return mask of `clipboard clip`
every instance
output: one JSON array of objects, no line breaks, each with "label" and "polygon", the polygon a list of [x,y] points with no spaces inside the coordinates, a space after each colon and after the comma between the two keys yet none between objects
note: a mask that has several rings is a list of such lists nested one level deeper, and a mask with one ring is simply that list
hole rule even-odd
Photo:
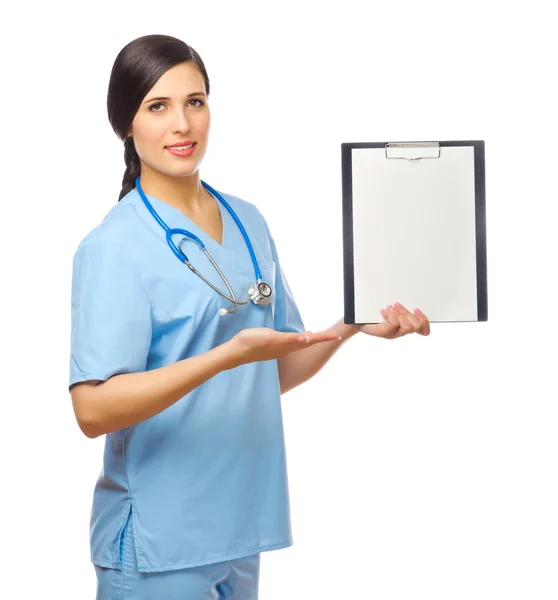
[{"label": "clipboard clip", "polygon": [[[440,146],[439,142],[409,142],[407,143],[389,143],[385,144],[385,157],[388,159],[404,159],[413,161],[422,159],[423,158],[440,158]],[[388,150],[390,150],[391,156],[388,156]]]}]

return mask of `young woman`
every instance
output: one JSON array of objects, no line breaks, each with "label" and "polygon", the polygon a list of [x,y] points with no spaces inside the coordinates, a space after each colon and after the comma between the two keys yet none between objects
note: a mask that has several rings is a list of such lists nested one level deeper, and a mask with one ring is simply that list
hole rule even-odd
[{"label": "young woman", "polygon": [[346,340],[358,332],[393,339],[412,332],[429,335],[429,322],[419,310],[414,315],[399,305],[383,311],[386,323],[361,326],[345,325],[342,318],[324,332],[307,332],[280,264],[275,243],[264,217],[254,205],[230,194],[219,192],[200,179],[199,168],[207,148],[210,123],[209,80],[201,57],[185,43],[170,36],[152,35],[135,39],[121,50],[112,68],[108,93],[108,118],[118,137],[124,140],[126,169],[118,201],[101,223],[81,240],[73,260],[70,389],[75,416],[84,434],[92,438],[106,434],[103,468],[94,490],[90,532],[91,556],[97,575],[97,599],[154,600],[257,599],[260,553],[292,545],[280,395],[313,377]]}]

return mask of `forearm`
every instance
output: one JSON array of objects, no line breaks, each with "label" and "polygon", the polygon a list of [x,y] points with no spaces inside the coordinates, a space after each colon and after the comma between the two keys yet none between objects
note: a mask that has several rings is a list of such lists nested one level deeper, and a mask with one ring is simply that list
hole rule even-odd
[{"label": "forearm", "polygon": [[308,380],[320,371],[323,367],[345,342],[359,332],[359,330],[356,325],[349,325],[344,323],[344,319],[341,319],[326,330],[343,337],[338,341],[333,341],[323,342],[307,348],[300,350],[282,358],[278,359],[278,365],[281,393],[283,394]]},{"label": "forearm", "polygon": [[76,414],[81,429],[87,436],[92,438],[137,424],[165,410],[184,396],[220,372],[239,366],[238,355],[232,342],[227,342],[205,353],[150,371],[116,375],[96,385],[84,385],[81,390],[71,392]]}]

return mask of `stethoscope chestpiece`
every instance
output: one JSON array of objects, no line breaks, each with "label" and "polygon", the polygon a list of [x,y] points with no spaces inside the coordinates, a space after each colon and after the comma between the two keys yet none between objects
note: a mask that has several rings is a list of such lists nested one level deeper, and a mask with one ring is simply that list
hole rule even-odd
[{"label": "stethoscope chestpiece", "polygon": [[269,285],[261,280],[257,280],[259,281],[250,285],[248,292],[248,299],[242,303],[235,300],[230,300],[235,302],[235,308],[232,310],[228,310],[222,307],[219,311],[220,316],[224,316],[232,312],[235,312],[240,304],[245,304],[251,300],[255,305],[265,306],[270,304],[272,299],[272,290]]},{"label": "stethoscope chestpiece", "polygon": [[259,305],[265,306],[270,304],[272,299],[272,291],[270,286],[262,280],[258,280],[258,282],[251,285],[248,291],[249,296],[253,303]]}]

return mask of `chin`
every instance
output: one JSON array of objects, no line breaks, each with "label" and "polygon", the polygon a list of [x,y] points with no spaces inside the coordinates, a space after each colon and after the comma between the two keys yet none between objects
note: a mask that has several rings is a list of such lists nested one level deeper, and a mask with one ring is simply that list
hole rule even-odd
[{"label": "chin", "polygon": [[167,173],[169,176],[176,177],[188,177],[193,175],[198,172],[200,164],[196,164],[195,166],[191,167],[186,166],[186,165],[179,169],[172,170]]}]

